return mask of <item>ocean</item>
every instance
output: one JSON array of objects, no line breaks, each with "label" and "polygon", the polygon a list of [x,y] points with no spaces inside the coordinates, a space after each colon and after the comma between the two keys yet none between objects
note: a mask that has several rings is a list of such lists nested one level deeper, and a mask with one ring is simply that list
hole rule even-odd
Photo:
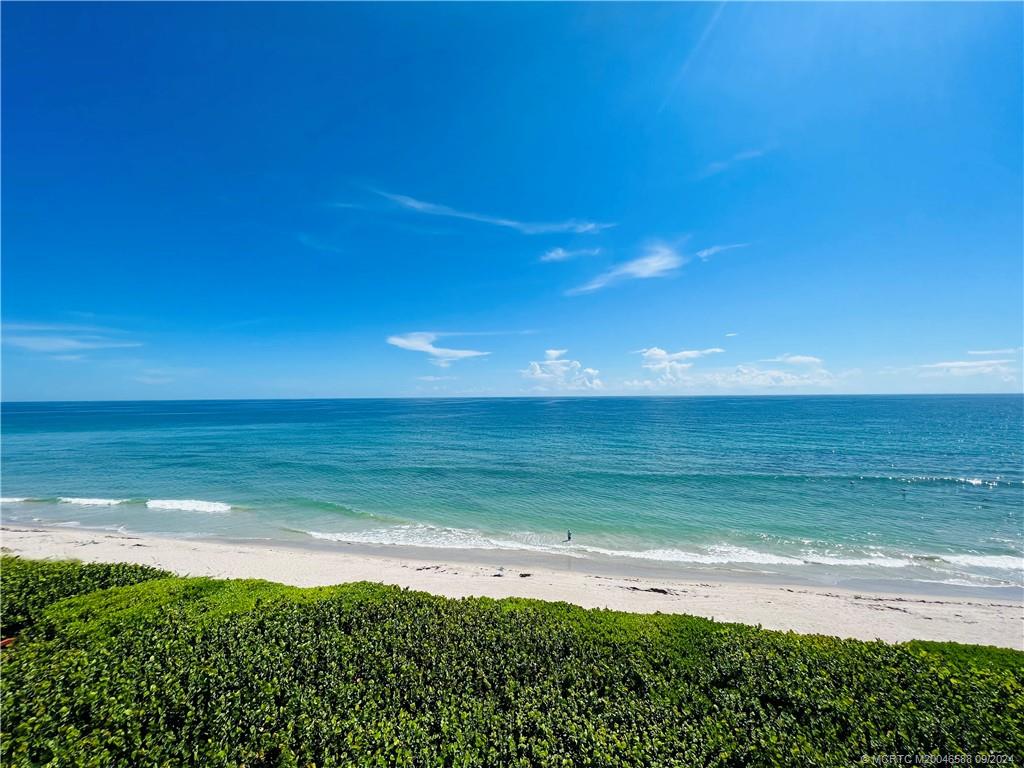
[{"label": "ocean", "polygon": [[5,403],[2,407],[2,514],[4,523],[72,526],[134,533],[328,546],[411,547],[554,555],[573,563],[656,564],[663,568],[791,577],[835,584],[878,583],[908,590],[926,584],[1019,590],[1024,580],[1024,400],[1020,396],[971,396],[433,399],[43,403]]}]

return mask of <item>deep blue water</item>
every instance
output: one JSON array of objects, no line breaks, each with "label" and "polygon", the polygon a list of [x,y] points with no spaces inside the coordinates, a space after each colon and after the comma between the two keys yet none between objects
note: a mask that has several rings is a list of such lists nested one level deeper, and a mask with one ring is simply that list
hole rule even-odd
[{"label": "deep blue water", "polygon": [[543,551],[586,557],[759,570],[811,569],[820,573],[996,586],[1021,583],[1024,551],[1024,400],[1019,396],[882,396],[876,397],[610,398],[145,402],[3,404],[3,516],[7,522],[35,521],[163,534]]}]

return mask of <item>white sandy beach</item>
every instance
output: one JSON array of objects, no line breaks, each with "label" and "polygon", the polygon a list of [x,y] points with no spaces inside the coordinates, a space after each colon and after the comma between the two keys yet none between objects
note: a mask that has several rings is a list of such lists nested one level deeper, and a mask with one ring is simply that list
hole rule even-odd
[{"label": "white sandy beach", "polygon": [[4,527],[2,533],[3,552],[33,558],[74,559],[90,562],[129,562],[156,566],[183,575],[228,578],[257,578],[299,586],[320,586],[356,581],[380,582],[447,596],[526,597],[634,612],[685,613],[723,621],[759,624],[767,628],[891,642],[922,639],[982,644],[1024,649],[1024,602],[1012,600],[883,594],[834,588],[740,583],[708,580],[674,580],[609,576],[534,567],[513,568],[445,559],[443,552],[429,559],[222,542],[158,538],[80,529]]}]

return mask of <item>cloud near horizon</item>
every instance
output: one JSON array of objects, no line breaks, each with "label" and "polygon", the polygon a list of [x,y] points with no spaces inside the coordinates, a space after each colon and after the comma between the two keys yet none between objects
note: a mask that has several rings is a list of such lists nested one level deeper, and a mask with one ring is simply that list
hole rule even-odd
[{"label": "cloud near horizon", "polygon": [[643,357],[642,367],[652,372],[659,377],[660,382],[666,384],[681,381],[688,370],[693,366],[693,362],[682,362],[701,358],[709,355],[722,353],[726,350],[717,347],[700,350],[682,350],[678,352],[671,353],[659,347],[650,347],[638,351]]},{"label": "cloud near horizon", "polygon": [[427,202],[403,195],[374,190],[379,195],[407,209],[426,214],[468,220],[513,229],[527,235],[538,234],[569,233],[580,234],[596,234],[606,229],[617,226],[613,223],[604,223],[587,220],[570,219],[559,222],[527,222],[464,211],[444,205]]},{"label": "cloud near horizon", "polygon": [[966,354],[977,356],[993,356],[1014,354],[1021,351],[1021,347],[1011,347],[1007,348],[986,350],[969,350]]},{"label": "cloud near horizon", "polygon": [[414,332],[386,337],[386,342],[401,349],[426,353],[430,358],[430,362],[440,367],[445,368],[449,367],[452,362],[464,359],[489,355],[491,352],[484,351],[438,347],[434,345],[435,341],[444,336],[460,335],[462,334],[449,334],[434,332]]},{"label": "cloud near horizon", "polygon": [[547,349],[544,361],[531,361],[527,369],[520,371],[523,377],[538,382],[537,389],[544,390],[554,389],[563,390],[598,390],[604,387],[597,369],[584,367],[580,361],[564,359],[568,349]]},{"label": "cloud near horizon", "polygon": [[746,390],[816,388],[831,388],[838,382],[860,372],[852,371],[836,375],[822,368],[817,368],[800,372],[788,370],[762,368],[755,365],[743,364],[732,368],[693,373],[685,369],[679,369],[672,375],[653,379],[625,381],[627,388],[654,390],[672,388],[676,391]]},{"label": "cloud near horizon", "polygon": [[687,263],[687,258],[680,254],[677,249],[663,242],[652,242],[646,247],[644,256],[618,265],[597,276],[585,284],[567,291],[566,295],[577,295],[596,291],[624,280],[666,277],[675,273],[677,269]]},{"label": "cloud near horizon", "polygon": [[1000,374],[1005,377],[1012,376],[1011,365],[1015,365],[1016,361],[1012,359],[995,359],[991,360],[951,361],[926,364],[916,366],[923,376],[940,376],[944,375],[960,377],[979,375]]},{"label": "cloud near horizon", "polygon": [[671,353],[659,347],[638,350],[643,357],[642,367],[654,374],[654,378],[628,380],[623,383],[626,388],[636,389],[682,391],[744,390],[811,387],[831,388],[835,383],[860,372],[851,371],[838,375],[824,369],[822,359],[807,355],[784,355],[760,362],[779,362],[802,367],[795,371],[791,369],[765,368],[752,364],[741,364],[731,368],[722,368],[696,372],[692,370],[697,360],[726,351],[718,347],[703,349],[687,350]]}]

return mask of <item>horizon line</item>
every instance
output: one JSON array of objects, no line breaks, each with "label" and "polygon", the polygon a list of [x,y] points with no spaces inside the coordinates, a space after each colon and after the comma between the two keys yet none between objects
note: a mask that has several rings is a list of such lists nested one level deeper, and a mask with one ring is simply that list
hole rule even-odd
[{"label": "horizon line", "polygon": [[645,394],[611,395],[561,393],[518,395],[456,395],[336,396],[314,397],[220,397],[198,398],[100,399],[60,400],[0,400],[0,408],[7,405],[151,403],[228,402],[302,402],[325,401],[422,400],[444,401],[449,400],[516,400],[553,399],[595,400],[630,399],[707,399],[714,398],[747,399],[762,398],[915,397],[1019,397],[1024,399],[1024,392],[957,392],[939,393],[917,392],[910,393],[881,392],[877,393],[775,393],[753,394]]}]

